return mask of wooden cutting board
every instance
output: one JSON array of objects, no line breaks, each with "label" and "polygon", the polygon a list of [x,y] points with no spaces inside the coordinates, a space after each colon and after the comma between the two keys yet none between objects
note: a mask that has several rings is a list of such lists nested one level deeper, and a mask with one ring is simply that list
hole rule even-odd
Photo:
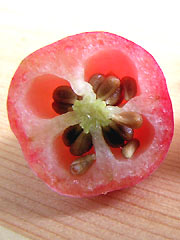
[{"label": "wooden cutting board", "polygon": [[[52,1],[10,1],[5,0],[0,2],[0,140],[0,240],[23,240],[27,239],[44,240],[110,240],[133,240],[162,240],[166,239],[175,240],[180,240],[180,53],[179,18],[178,5],[172,1],[126,1]],[[151,176],[135,187],[121,191],[112,192],[104,196],[95,197],[90,199],[74,199],[60,196],[52,191],[32,173],[24,159],[19,145],[9,126],[6,109],[6,100],[10,81],[21,60],[27,55],[39,48],[66,36],[81,32],[99,30],[112,32],[130,39],[147,49],[156,59],[160,65],[167,79],[168,86],[174,109],[175,125],[174,137],[168,155],[158,170]]]}]

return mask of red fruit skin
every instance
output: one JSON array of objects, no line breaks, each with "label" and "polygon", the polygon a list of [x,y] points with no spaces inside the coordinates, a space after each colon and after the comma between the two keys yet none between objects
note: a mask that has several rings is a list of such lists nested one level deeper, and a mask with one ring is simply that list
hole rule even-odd
[{"label": "red fruit skin", "polygon": [[[151,174],[160,164],[164,159],[168,151],[173,135],[174,128],[173,111],[164,76],[160,68],[154,59],[146,50],[134,43],[119,36],[110,33],[100,32],[93,32],[91,33],[83,33],[60,40],[52,44],[38,50],[24,59],[18,68],[12,80],[10,85],[7,103],[8,115],[11,128],[20,143],[24,156],[35,173],[39,177],[55,191],[63,195],[78,197],[89,197],[128,187],[133,186]],[[106,170],[106,165],[103,166],[102,173],[95,166],[84,176],[80,178],[71,176],[67,169],[66,165],[73,160],[65,148],[61,143],[58,152],[53,148],[56,143],[53,138],[48,139],[48,135],[44,139],[39,132],[33,130],[38,128],[44,131],[43,127],[47,121],[56,115],[51,108],[51,97],[53,89],[60,85],[70,85],[64,80],[69,80],[72,86],[81,79],[88,80],[90,76],[99,71],[104,74],[111,73],[121,78],[128,74],[138,80],[138,96],[124,106],[126,110],[134,110],[142,114],[146,123],[137,136],[142,143],[139,153],[133,157],[135,161],[143,155],[148,159],[138,162],[140,168],[129,167],[128,173],[121,177],[121,169],[109,178],[103,175]],[[40,91],[34,94],[35,86],[31,92],[32,81],[42,75],[42,86],[36,89],[42,89],[44,81],[46,84],[47,94],[43,102],[47,100],[47,109],[41,105],[36,108],[36,102],[41,102],[39,98],[43,98]],[[107,63],[99,60],[105,56],[107,51],[110,51],[109,58],[109,70]],[[59,172],[54,172],[53,164],[53,158],[59,168]],[[122,63],[120,71],[113,58]],[[45,154],[44,146],[49,146],[49,155]],[[119,158],[119,153],[116,151],[112,153]],[[64,159],[67,155],[67,163],[64,163]],[[123,66],[122,59],[126,62]],[[118,51],[122,52],[119,57]],[[38,143],[32,144],[39,139]],[[132,66],[128,61],[133,62]],[[127,64],[130,68],[125,68]]]}]

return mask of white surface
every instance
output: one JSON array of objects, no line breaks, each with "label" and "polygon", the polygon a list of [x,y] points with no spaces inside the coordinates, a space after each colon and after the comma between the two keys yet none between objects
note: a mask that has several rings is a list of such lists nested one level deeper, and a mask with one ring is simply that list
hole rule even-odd
[{"label": "white surface", "polygon": [[28,238],[26,238],[21,235],[14,232],[4,227],[0,226],[0,240],[31,240]]}]

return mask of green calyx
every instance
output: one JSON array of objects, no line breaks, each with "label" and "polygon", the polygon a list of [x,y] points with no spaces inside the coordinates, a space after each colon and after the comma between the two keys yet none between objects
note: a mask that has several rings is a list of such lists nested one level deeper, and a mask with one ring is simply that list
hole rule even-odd
[{"label": "green calyx", "polygon": [[80,121],[80,125],[83,129],[85,133],[89,133],[90,130],[94,130],[98,127],[96,126],[101,126],[103,127],[109,125],[110,121],[109,112],[106,106],[106,103],[103,101],[99,99],[95,99],[90,96],[86,96],[81,100],[76,100],[73,106],[73,109],[75,112]]}]

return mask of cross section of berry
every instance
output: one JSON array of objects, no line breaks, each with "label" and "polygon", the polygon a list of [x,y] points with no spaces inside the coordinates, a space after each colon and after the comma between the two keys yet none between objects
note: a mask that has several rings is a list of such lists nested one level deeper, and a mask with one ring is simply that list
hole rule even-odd
[{"label": "cross section of berry", "polygon": [[22,61],[14,75],[9,90],[7,104],[8,115],[11,128],[19,141],[23,154],[29,165],[38,177],[59,194],[76,197],[89,197],[132,186],[138,183],[151,174],[165,158],[172,140],[174,123],[172,106],[167,87],[165,78],[157,62],[146,50],[129,40],[111,33],[103,32],[87,32],[67,37],[40,49],[29,55]]},{"label": "cross section of berry", "polygon": [[[118,78],[112,75],[105,76],[101,74],[94,74],[89,80],[89,84],[91,84],[94,94],[79,96],[75,93],[70,86],[62,86],[58,87],[54,90],[53,97],[54,101],[52,105],[53,108],[59,115],[70,111],[74,111],[79,123],[65,129],[62,138],[65,145],[69,146],[71,154],[80,157],[71,163],[70,170],[72,174],[77,175],[84,174],[90,167],[96,159],[95,154],[87,154],[93,146],[91,132],[96,130],[97,127],[101,127],[103,136],[108,145],[113,148],[119,148],[123,157],[128,159],[133,156],[140,144],[139,140],[134,137],[134,131],[142,126],[143,122],[143,119],[141,115],[135,112],[127,111],[123,111],[123,105],[132,98],[136,96],[137,92],[136,80],[127,76],[121,79]],[[117,108],[116,105],[120,109],[119,113],[113,113],[113,109]]]}]

